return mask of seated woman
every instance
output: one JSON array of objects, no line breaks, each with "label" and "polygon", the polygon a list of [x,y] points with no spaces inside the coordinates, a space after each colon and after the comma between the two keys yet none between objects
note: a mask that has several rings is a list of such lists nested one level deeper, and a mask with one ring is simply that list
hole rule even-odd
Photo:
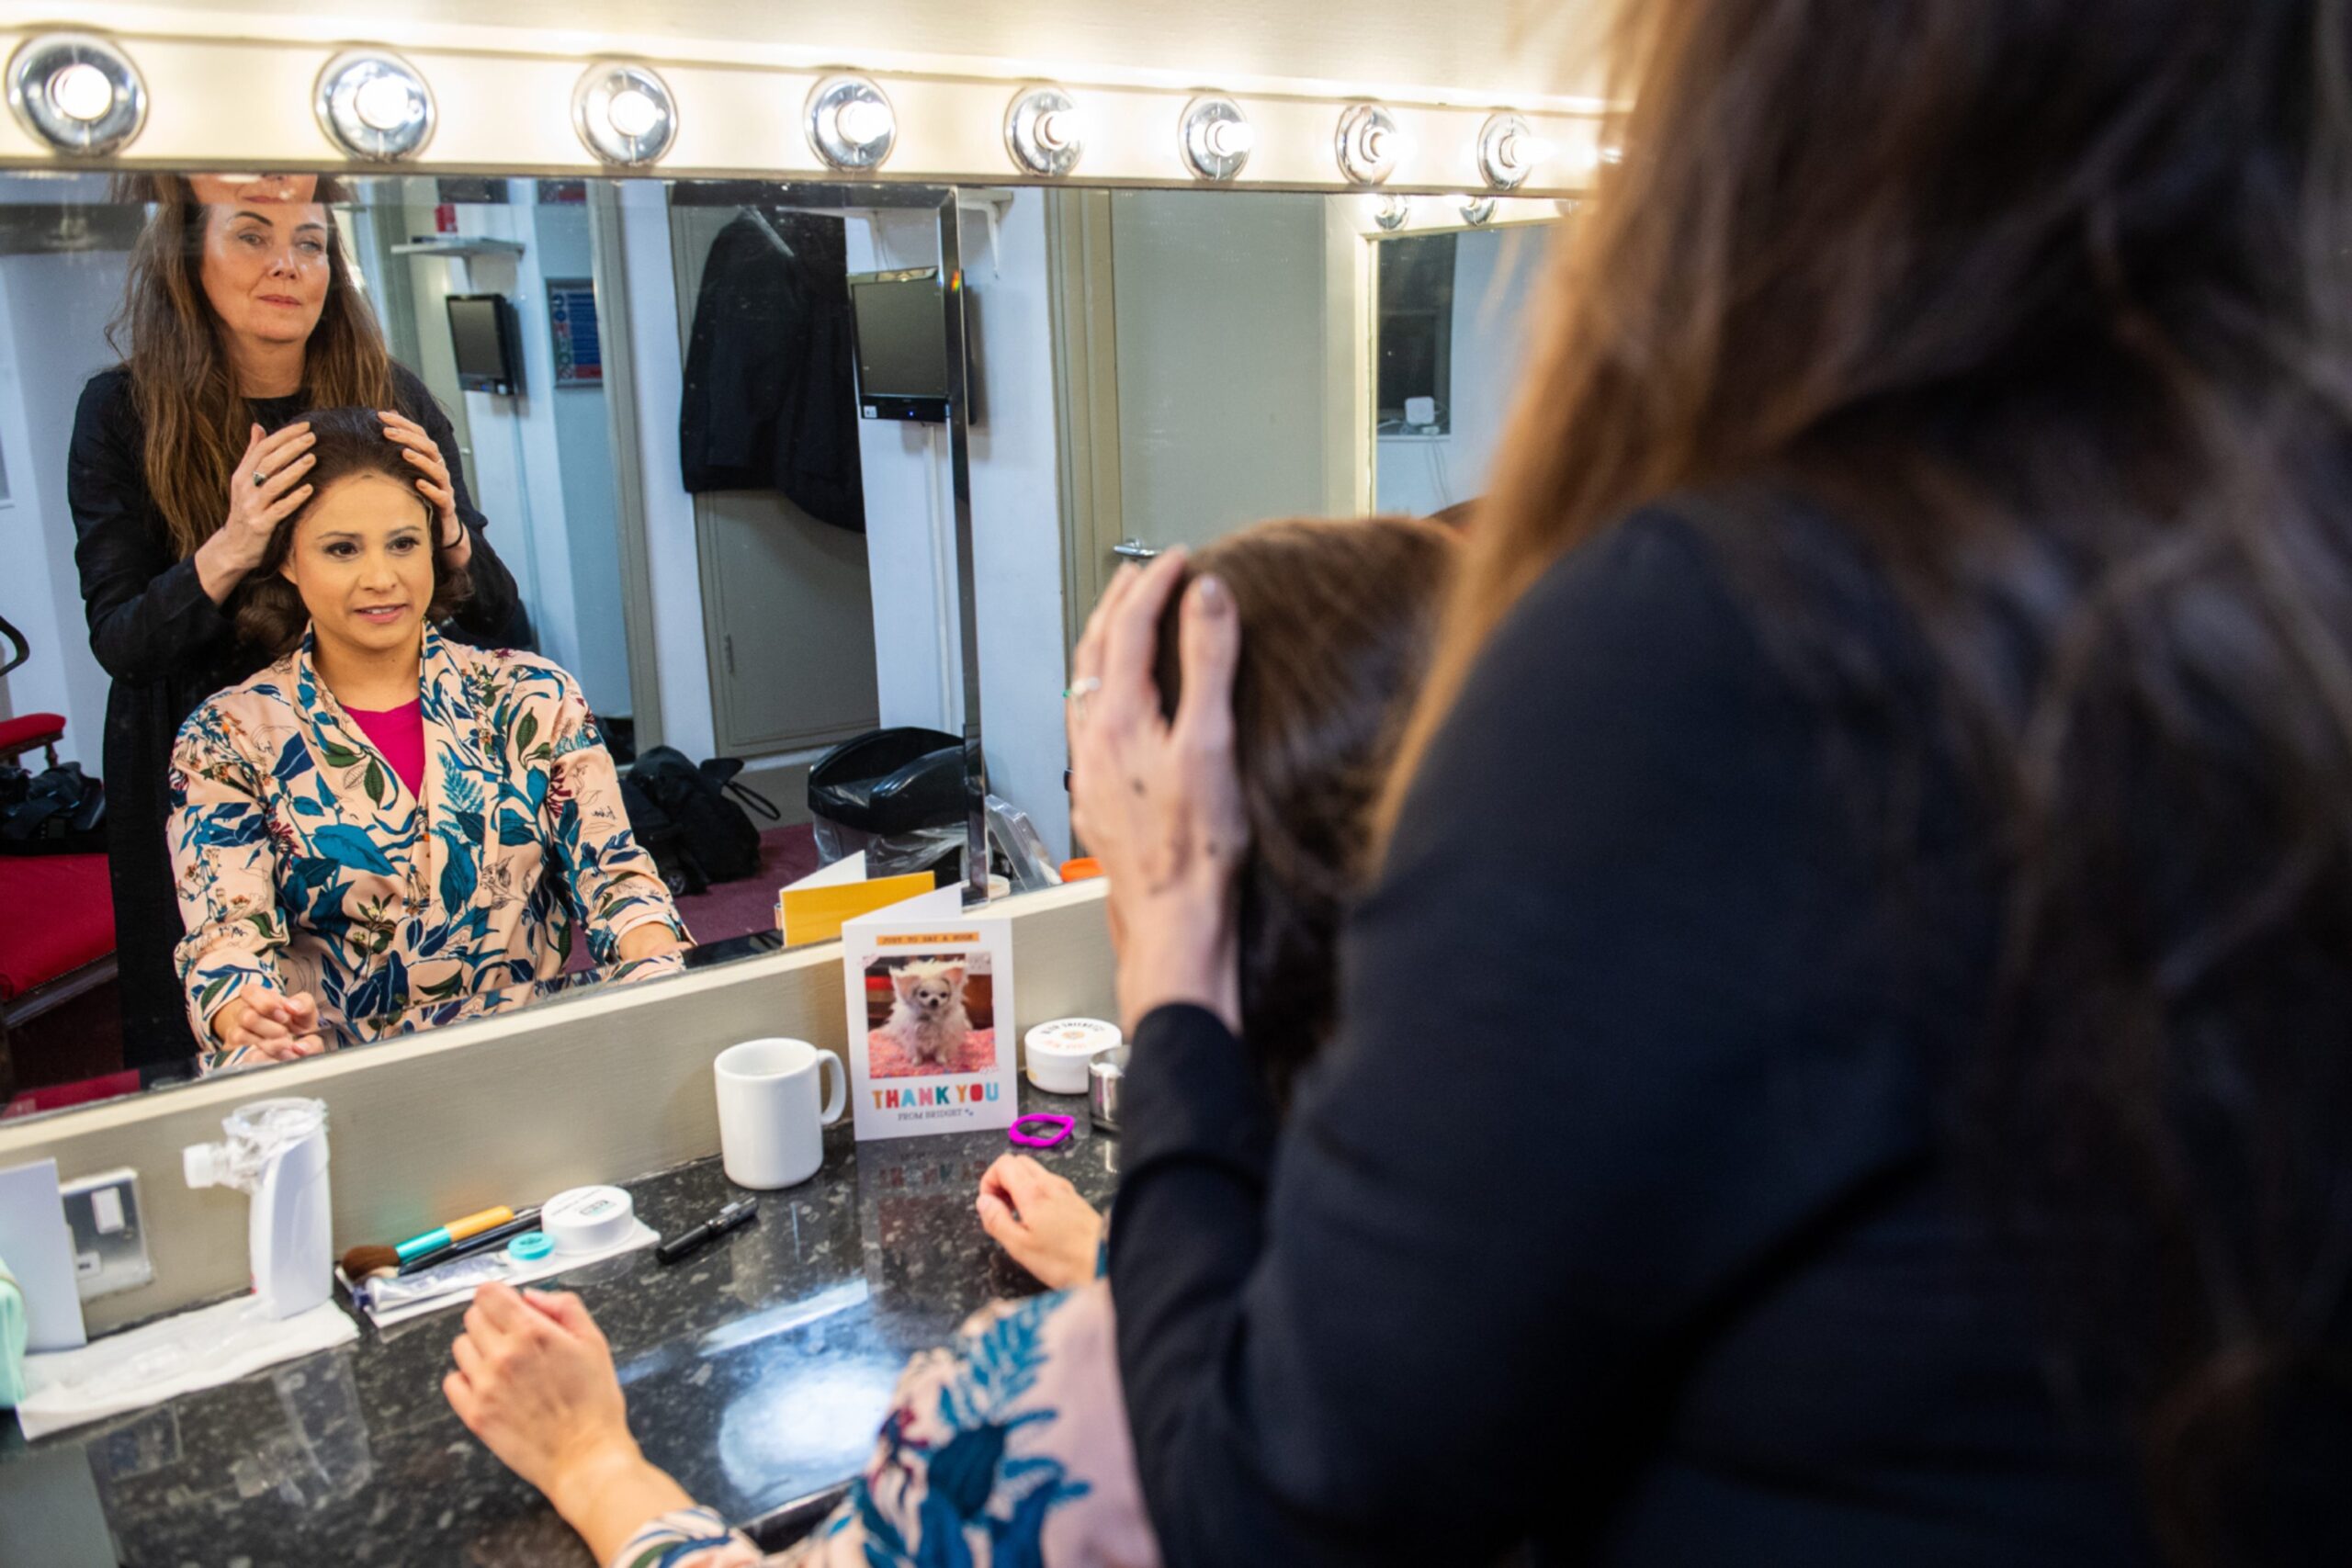
[{"label": "seated woman", "polygon": [[210,1071],[314,1054],[327,1043],[397,1033],[414,1013],[474,994],[552,976],[564,967],[576,919],[600,964],[676,952],[687,940],[664,883],[630,830],[613,766],[576,682],[543,658],[462,647],[435,632],[465,585],[432,546],[432,510],[413,486],[407,458],[372,410],[315,412],[308,501],[279,524],[235,604],[240,636],[278,656],[256,675],[211,697],[183,725],[172,756],[170,841],[187,936],[176,952],[188,1010]]},{"label": "seated woman", "polygon": [[[1417,682],[1454,551],[1451,534],[1426,521],[1270,523],[1204,550],[1194,569],[1226,586],[1222,611],[1187,594],[1183,615],[1238,613],[1239,659],[1219,671],[1182,653],[1176,621],[1161,623],[1159,687],[1173,722],[1182,679],[1214,694],[1230,682],[1250,852],[1241,877],[1241,998],[1252,1038],[1314,1044],[1329,1032],[1334,1009],[1333,942],[1341,905],[1364,869],[1365,819],[1393,751],[1399,716]],[[919,1355],[903,1373],[869,1464],[834,1515],[775,1564],[837,1568],[972,1561],[1145,1566],[1159,1560],[1138,1491],[1115,1363],[1109,1285],[1094,1274],[1101,1223],[1073,1190],[1033,1161],[1012,1158],[991,1169],[978,1201],[987,1228],[1047,1284],[1075,1287],[981,1311],[947,1348]],[[643,1459],[631,1437],[608,1348],[578,1298],[486,1286],[468,1313],[445,1389],[460,1419],[503,1460],[543,1492],[603,1562],[670,1568],[736,1568],[763,1562],[760,1551]],[[1290,1055],[1261,1061],[1278,1099],[1306,1058],[1297,1043]]]}]

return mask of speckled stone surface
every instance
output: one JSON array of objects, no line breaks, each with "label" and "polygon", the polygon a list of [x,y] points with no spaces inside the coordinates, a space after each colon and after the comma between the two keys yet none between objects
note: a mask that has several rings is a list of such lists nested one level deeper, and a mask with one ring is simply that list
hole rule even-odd
[{"label": "speckled stone surface", "polygon": [[[628,1396],[631,1424],[650,1459],[731,1520],[747,1520],[845,1478],[862,1466],[902,1362],[989,1300],[1037,1288],[978,1229],[972,1203],[981,1172],[1009,1145],[1001,1132],[854,1144],[846,1123],[828,1132],[824,1168],[802,1187],[762,1195],[757,1223],[666,1269],[647,1250],[594,1264],[554,1282],[580,1292],[607,1335]],[[0,1437],[0,1507],[40,1506],[62,1518],[93,1482],[119,1561],[139,1568],[264,1568],[348,1562],[576,1568],[592,1561],[574,1534],[461,1427],[439,1390],[460,1315],[452,1308],[215,1389],[26,1446],[10,1416]],[[630,1184],[641,1218],[667,1236],[692,1227],[739,1193],[713,1158]],[[1116,1183],[1116,1141],[1088,1127],[1082,1100],[1041,1096],[1023,1084],[1022,1108],[1074,1113],[1074,1139],[1036,1156],[1101,1205]]]}]

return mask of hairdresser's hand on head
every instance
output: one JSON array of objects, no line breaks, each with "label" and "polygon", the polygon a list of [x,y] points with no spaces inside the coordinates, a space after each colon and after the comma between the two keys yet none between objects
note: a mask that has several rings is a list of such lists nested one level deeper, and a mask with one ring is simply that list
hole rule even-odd
[{"label": "hairdresser's hand on head", "polygon": [[644,1460],[628,1427],[624,1397],[605,1339],[579,1299],[571,1293],[525,1292],[496,1281],[479,1289],[452,1349],[457,1368],[444,1378],[444,1393],[459,1419],[495,1456],[538,1490],[585,1540],[598,1562],[609,1562],[639,1525],[661,1513],[692,1505],[675,1483]]},{"label": "hairdresser's hand on head", "polygon": [[421,425],[394,411],[379,411],[389,439],[402,446],[404,458],[417,472],[416,488],[435,508],[437,520],[435,533],[445,565],[452,574],[465,571],[470,561],[470,537],[457,511],[455,491],[447,466],[436,444]]},{"label": "hairdresser's hand on head", "polygon": [[1119,1004],[1127,1030],[1161,1004],[1189,1002],[1209,1008],[1238,1031],[1239,1024],[1235,876],[1248,845],[1233,753],[1232,683],[1239,649],[1239,623],[1229,591],[1214,578],[1196,579],[1184,595],[1179,622],[1182,690],[1173,723],[1163,718],[1154,671],[1162,614],[1184,566],[1183,553],[1168,552],[1141,570],[1123,567],[1095,609],[1073,658],[1073,696],[1068,706],[1074,829],[1108,875],[1109,915],[1117,949]]},{"label": "hairdresser's hand on head", "polygon": [[1077,1191],[1073,1184],[1025,1155],[1001,1155],[984,1175],[976,1205],[984,1228],[1009,1256],[1049,1289],[1067,1289],[1094,1278],[1103,1227],[1102,1217]]},{"label": "hairdresser's hand on head", "polygon": [[252,425],[245,452],[231,479],[224,523],[194,554],[199,582],[214,604],[224,604],[233,589],[260,564],[277,525],[308,501],[312,487],[301,481],[315,461],[309,452],[315,440],[307,423],[298,423],[266,435],[258,423]]},{"label": "hairdresser's hand on head", "polygon": [[272,1062],[294,1060],[321,1054],[324,1049],[316,998],[308,992],[298,992],[289,997],[261,988],[239,994],[213,1013],[210,1025],[221,1050],[241,1050]]}]

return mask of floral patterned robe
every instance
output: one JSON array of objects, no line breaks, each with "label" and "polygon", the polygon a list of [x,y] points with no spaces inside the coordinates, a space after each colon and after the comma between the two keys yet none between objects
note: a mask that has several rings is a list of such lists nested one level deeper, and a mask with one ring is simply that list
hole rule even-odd
[{"label": "floral patterned robe", "polygon": [[[245,987],[314,994],[330,1044],[385,1038],[467,997],[557,975],[568,957],[573,921],[584,922],[593,957],[612,964],[623,932],[652,921],[685,937],[665,884],[629,828],[615,769],[576,682],[558,666],[528,653],[484,651],[448,642],[424,630],[420,693],[427,762],[422,800],[412,794],[317,677],[309,637],[294,653],[209,700],[183,725],[172,753],[169,836],[187,936],[176,951],[190,1018],[208,1043],[211,1015]],[[205,1070],[236,1066],[246,1053],[212,1050]]]}]

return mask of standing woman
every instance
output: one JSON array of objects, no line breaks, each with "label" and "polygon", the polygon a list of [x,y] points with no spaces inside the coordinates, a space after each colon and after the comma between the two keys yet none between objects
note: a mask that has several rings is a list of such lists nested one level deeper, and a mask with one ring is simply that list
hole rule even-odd
[{"label": "standing woman", "polygon": [[271,655],[239,641],[229,607],[231,596],[259,562],[276,525],[307,500],[308,409],[356,405],[381,410],[387,438],[405,448],[418,491],[434,504],[445,563],[471,580],[455,629],[469,641],[506,637],[519,606],[513,579],[481,536],[484,525],[447,456],[456,446],[449,424],[419,378],[391,360],[370,309],[345,266],[332,215],[312,175],[155,177],[153,212],[136,248],[110,341],[123,361],[85,386],[72,439],[68,487],[93,651],[111,679],[103,757],[126,1064],[141,1066],[195,1055],[173,953],[183,931],[164,829],[169,755],[178,727],[207,695],[252,675]]},{"label": "standing woman", "polygon": [[1532,1537],[1543,1561],[1597,1568],[2274,1568],[2352,1562],[2352,59],[2343,0],[1651,0],[1618,8],[1626,121],[1565,266],[1398,763],[1380,878],[1342,931],[1338,1032],[1278,1124],[1253,1065],[1269,1042],[1238,1004],[1246,818],[1234,764],[1233,604],[1204,578],[1184,596],[1182,704],[1166,720],[1152,657],[1181,558],[1114,580],[1073,660],[1073,824],[1104,867],[1131,1038],[1109,1274],[1140,1485],[1169,1568],[1487,1563]]}]

